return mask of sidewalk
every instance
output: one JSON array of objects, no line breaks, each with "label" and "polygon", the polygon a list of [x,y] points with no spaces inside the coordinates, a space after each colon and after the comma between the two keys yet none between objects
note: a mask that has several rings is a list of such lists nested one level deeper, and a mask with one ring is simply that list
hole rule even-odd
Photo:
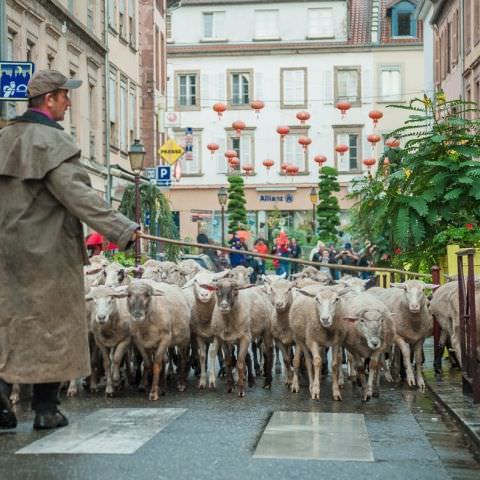
[{"label": "sidewalk", "polygon": [[429,389],[435,397],[455,419],[477,448],[480,448],[480,404],[474,404],[471,396],[462,394],[462,379],[461,372],[457,370],[450,370],[450,366],[448,360],[443,359],[443,372],[441,376],[435,374],[432,366],[433,362],[433,345],[425,345],[425,380]]}]

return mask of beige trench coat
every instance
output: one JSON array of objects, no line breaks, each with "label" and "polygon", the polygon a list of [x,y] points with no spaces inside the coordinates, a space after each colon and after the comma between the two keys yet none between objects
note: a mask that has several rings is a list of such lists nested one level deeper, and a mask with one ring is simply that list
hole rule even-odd
[{"label": "beige trench coat", "polygon": [[10,383],[43,383],[64,381],[88,375],[90,367],[85,310],[83,271],[82,265],[88,262],[84,244],[81,220],[124,249],[138,225],[111,209],[90,186],[88,174],[79,161],[80,151],[71,138],[58,126],[22,122],[11,125],[0,130],[0,378]]}]

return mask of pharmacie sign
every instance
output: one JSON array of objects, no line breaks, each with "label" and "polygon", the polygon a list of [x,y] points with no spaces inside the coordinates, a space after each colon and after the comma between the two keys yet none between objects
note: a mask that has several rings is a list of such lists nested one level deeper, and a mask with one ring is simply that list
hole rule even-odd
[{"label": "pharmacie sign", "polygon": [[291,193],[279,193],[269,194],[265,193],[264,195],[263,193],[259,195],[259,201],[262,202],[279,202],[292,203],[294,200],[294,195]]}]

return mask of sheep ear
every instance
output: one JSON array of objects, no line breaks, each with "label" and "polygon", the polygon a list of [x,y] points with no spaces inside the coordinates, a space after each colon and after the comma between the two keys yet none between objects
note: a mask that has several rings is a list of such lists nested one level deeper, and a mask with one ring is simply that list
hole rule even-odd
[{"label": "sheep ear", "polygon": [[344,320],[350,322],[350,323],[354,323],[357,322],[359,317],[356,315],[347,315],[343,317]]},{"label": "sheep ear", "polygon": [[251,285],[239,286],[234,287],[234,290],[243,290],[255,287],[258,285],[249,284]]},{"label": "sheep ear", "polygon": [[399,288],[401,288],[405,290],[407,289],[407,285],[406,287],[405,283],[390,283],[390,287]]},{"label": "sheep ear", "polygon": [[352,288],[350,287],[346,288],[345,288],[337,293],[339,294],[337,295],[342,296],[352,291]]},{"label": "sheep ear", "polygon": [[215,285],[205,284],[199,284],[199,287],[209,291],[218,291],[218,287],[214,286]]},{"label": "sheep ear", "polygon": [[101,266],[99,267],[85,271],[84,274],[88,276],[89,275],[97,274],[103,270],[103,267]]},{"label": "sheep ear", "polygon": [[165,291],[162,290],[156,287],[152,287],[153,292],[152,295],[153,296],[164,296],[166,295]]},{"label": "sheep ear", "polygon": [[191,287],[195,282],[196,284],[196,280],[193,278],[189,280],[182,286],[182,289],[185,289]]},{"label": "sheep ear", "polygon": [[112,296],[118,298],[123,298],[127,296],[127,294],[128,286],[120,286],[112,290]]},{"label": "sheep ear", "polygon": [[287,277],[287,272],[283,272],[282,276],[281,274],[280,277],[280,278],[284,278],[285,280]]},{"label": "sheep ear", "polygon": [[436,284],[425,284],[425,288],[428,289],[434,290],[440,287],[440,285]]},{"label": "sheep ear", "polygon": [[248,267],[247,271],[248,275],[251,275],[253,273],[253,269],[252,267]]},{"label": "sheep ear", "polygon": [[312,293],[306,291],[302,289],[300,289],[297,291],[303,295],[307,296],[311,298],[315,298],[316,295]]},{"label": "sheep ear", "polygon": [[94,298],[91,292],[88,292],[85,296],[85,300],[88,301],[90,301],[94,299]]}]

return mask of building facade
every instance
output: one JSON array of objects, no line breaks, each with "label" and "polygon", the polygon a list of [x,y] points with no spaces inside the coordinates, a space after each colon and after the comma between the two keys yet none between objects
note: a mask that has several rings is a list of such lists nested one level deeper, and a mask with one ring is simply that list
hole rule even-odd
[{"label": "building facade", "polygon": [[[337,167],[341,185],[340,200],[346,222],[351,202],[345,198],[352,178],[366,173],[364,159],[379,156],[382,145],[372,148],[366,138],[371,132],[383,133],[400,126],[406,114],[384,109],[388,103],[403,103],[423,93],[422,56],[422,25],[415,18],[416,1],[364,1],[220,1],[184,0],[171,11],[167,43],[168,58],[167,117],[168,135],[183,144],[187,127],[192,129],[192,160],[180,159],[182,177],[169,192],[173,209],[178,212],[181,237],[193,237],[203,228],[216,240],[220,239],[220,218],[217,192],[232,171],[223,154],[228,149],[235,150],[241,163],[236,168],[241,174],[246,165],[254,166],[252,174],[244,175],[249,227],[255,235],[269,236],[278,223],[288,229],[307,229],[312,220],[312,205],[309,194],[311,187],[318,183],[318,165],[312,160],[317,154],[326,155],[328,165]],[[385,114],[378,127],[374,127],[368,113],[378,108]],[[285,163],[298,166],[298,173],[294,178],[284,174],[281,167]],[[217,102],[224,103],[228,108],[220,119],[211,108]],[[287,125],[291,132],[282,140],[275,130],[280,125]],[[348,101],[351,107],[344,116],[335,106],[340,101]],[[254,100],[264,101],[264,108],[257,114],[249,105]],[[239,134],[231,125],[238,120],[244,121],[246,128]],[[300,111],[308,111],[311,118],[301,123],[295,116]],[[306,150],[298,143],[301,136],[308,136],[312,141]],[[208,143],[216,143],[220,148],[212,154],[207,149]],[[349,150],[342,154],[336,152],[338,144],[348,145]],[[262,164],[265,159],[272,159],[275,165],[268,169]]]}]

